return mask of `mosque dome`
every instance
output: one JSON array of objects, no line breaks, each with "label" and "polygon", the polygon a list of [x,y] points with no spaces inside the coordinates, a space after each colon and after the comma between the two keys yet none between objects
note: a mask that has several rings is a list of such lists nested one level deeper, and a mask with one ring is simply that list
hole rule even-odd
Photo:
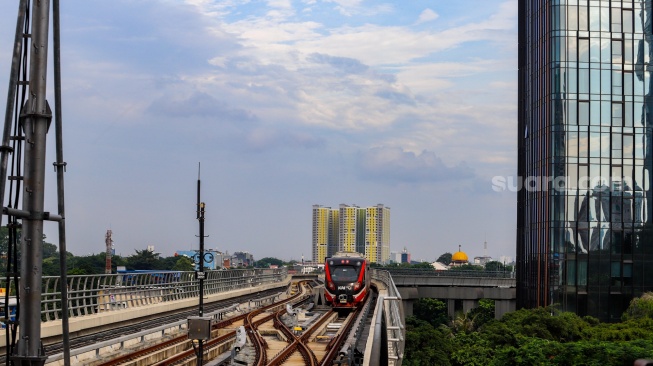
[{"label": "mosque dome", "polygon": [[467,254],[461,251],[458,251],[452,255],[452,260],[454,263],[463,262],[468,262],[468,258]]}]

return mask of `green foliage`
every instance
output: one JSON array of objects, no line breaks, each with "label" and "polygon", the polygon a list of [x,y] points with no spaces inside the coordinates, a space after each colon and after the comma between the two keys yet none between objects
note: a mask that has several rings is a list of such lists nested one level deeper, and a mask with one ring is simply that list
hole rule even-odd
[{"label": "green foliage", "polygon": [[479,306],[469,311],[469,315],[473,320],[476,328],[480,327],[487,323],[495,317],[495,304],[494,300],[488,299],[479,299]]},{"label": "green foliage", "polygon": [[416,301],[413,306],[413,312],[416,318],[420,319],[427,322],[433,327],[437,327],[442,324],[447,324],[448,322],[447,304],[440,300],[427,298],[423,298]]},{"label": "green foliage", "polygon": [[[520,310],[506,314],[498,321],[489,316],[493,314],[492,301],[479,301],[479,307],[465,314],[460,313],[450,323],[448,327],[442,325],[438,328],[431,325],[432,312],[436,309],[437,300],[427,301],[413,309],[419,309],[418,316],[407,319],[407,348],[405,364],[414,365],[485,365],[504,366],[549,365],[570,366],[574,365],[621,366],[632,365],[636,359],[653,359],[653,319],[648,311],[639,311],[646,308],[650,295],[646,295],[631,304],[637,309],[623,316],[628,319],[620,323],[602,323],[591,317],[581,317],[569,312],[562,312],[553,307]],[[450,343],[451,352],[447,360],[434,359],[428,352],[413,348],[429,346],[414,339],[418,333],[424,337],[435,337],[435,330]]]},{"label": "green foliage", "polygon": [[195,267],[193,262],[190,258],[183,256],[179,256],[174,264],[171,269],[177,271],[193,271]]},{"label": "green foliage", "polygon": [[449,356],[452,352],[452,345],[450,340],[445,331],[435,328],[423,321],[415,319],[406,324],[411,329],[407,331],[405,345],[405,359],[403,365],[411,366],[432,365],[440,365],[445,366],[452,365],[449,361]]},{"label": "green foliage", "polygon": [[433,270],[434,269],[432,265],[430,263],[426,262],[421,262],[419,263],[411,264],[411,268],[422,269],[429,269]]},{"label": "green foliage", "polygon": [[471,317],[470,312],[465,313],[457,313],[453,320],[451,322],[451,328],[453,332],[457,334],[460,333],[469,333],[475,330],[476,326],[475,322],[473,317]]},{"label": "green foliage", "polygon": [[462,271],[483,271],[486,269],[482,266],[469,264],[465,264],[461,266],[459,266],[451,269],[449,270]]},{"label": "green foliage", "polygon": [[440,255],[436,261],[444,264],[449,265],[451,262],[452,264],[452,253],[447,252],[441,255]]},{"label": "green foliage", "polygon": [[269,268],[270,265],[276,265],[280,267],[285,263],[281,260],[277,258],[271,257],[265,257],[255,262],[256,263],[256,267],[259,268]]},{"label": "green foliage", "polygon": [[164,269],[160,264],[160,258],[159,253],[152,252],[146,249],[142,250],[135,250],[135,254],[127,258],[127,263],[128,269],[139,270],[149,270]]},{"label": "green foliage", "polygon": [[648,292],[639,297],[640,298],[635,298],[630,302],[629,306],[622,316],[622,320],[636,319],[640,319],[645,317],[649,318],[653,318],[653,292]]},{"label": "green foliage", "polygon": [[451,354],[451,365],[480,366],[485,366],[491,363],[494,353],[494,349],[490,347],[488,341],[482,338],[479,333],[468,333],[462,332],[455,335],[455,337],[452,341],[454,351]]}]

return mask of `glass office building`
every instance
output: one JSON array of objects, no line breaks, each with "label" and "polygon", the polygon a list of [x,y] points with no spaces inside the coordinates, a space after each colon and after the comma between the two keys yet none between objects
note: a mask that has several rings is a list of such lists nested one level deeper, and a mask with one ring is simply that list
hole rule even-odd
[{"label": "glass office building", "polygon": [[518,169],[521,185],[518,192],[517,239],[517,288],[518,306],[526,308],[558,304],[561,309],[610,321],[618,321],[631,299],[653,289],[652,184],[652,160],[653,86],[651,76],[653,68],[652,0],[519,0],[519,58]]}]

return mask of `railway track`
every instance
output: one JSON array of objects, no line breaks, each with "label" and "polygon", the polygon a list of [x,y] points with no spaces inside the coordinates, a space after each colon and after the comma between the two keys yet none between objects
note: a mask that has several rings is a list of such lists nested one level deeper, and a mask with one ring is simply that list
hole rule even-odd
[{"label": "railway track", "polygon": [[[88,365],[99,366],[132,365],[154,365],[158,366],[196,364],[196,354],[193,344],[184,333],[171,338],[126,354],[114,357],[109,360],[99,361]],[[245,322],[254,314],[261,314],[267,310],[283,306],[287,303],[304,301],[309,297],[302,291],[288,298],[243,314],[237,315],[213,324],[212,329],[212,339],[204,342],[204,349],[209,359],[212,353],[221,352],[221,348],[225,348],[225,343],[229,343],[236,337],[236,330],[232,329],[234,324]],[[264,319],[253,322],[261,322],[269,320]]]},{"label": "railway track", "polygon": [[[265,365],[269,366],[288,365],[308,365],[312,366],[325,365],[332,365],[334,361],[344,364],[349,364],[348,352],[343,352],[343,347],[347,349],[357,346],[350,331],[356,322],[366,322],[366,316],[361,316],[361,311],[369,306],[373,309],[376,296],[366,299],[366,304],[348,313],[338,314],[330,308],[313,311],[321,314],[313,316],[304,327],[297,327],[298,321],[286,313],[286,309],[276,312],[272,321],[265,319],[257,320],[250,332],[251,346],[256,356],[248,361],[241,360],[240,363],[251,365]],[[347,342],[354,343],[345,346]]]},{"label": "railway track", "polygon": [[[307,308],[305,303],[312,298],[309,294],[312,289],[306,284],[298,284],[294,295],[271,304],[254,309],[246,313],[235,315],[213,324],[211,339],[203,342],[204,360],[212,365],[242,364],[275,366],[280,365],[332,365],[334,361],[343,362],[343,346],[347,341],[352,325],[365,317],[359,315],[361,307],[349,313],[338,314],[328,307],[316,309]],[[196,365],[197,361],[196,348],[183,331],[166,339],[161,337],[156,344],[147,345],[120,355],[114,355],[109,359],[86,364],[90,366],[141,365],[167,366]],[[238,328],[244,328],[249,341],[234,348]]]},{"label": "railway track", "polygon": [[[197,314],[197,310],[193,308],[186,310],[174,312],[166,314],[160,314],[154,318],[141,321],[132,322],[123,326],[80,336],[71,335],[70,344],[70,349],[78,349],[87,346],[114,339],[121,336],[138,333],[139,332],[186,319]],[[216,302],[205,304],[205,312],[209,313],[226,308],[258,298],[274,295],[279,292],[279,289],[269,289],[252,294],[240,296]],[[63,352],[63,342],[56,342],[44,345],[45,350],[47,355],[55,355]],[[6,364],[6,354],[0,354],[0,365]]]}]

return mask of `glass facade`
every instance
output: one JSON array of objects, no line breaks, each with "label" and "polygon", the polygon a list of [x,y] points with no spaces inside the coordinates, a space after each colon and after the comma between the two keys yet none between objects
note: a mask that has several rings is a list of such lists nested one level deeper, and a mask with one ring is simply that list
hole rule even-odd
[{"label": "glass facade", "polygon": [[521,185],[518,192],[517,239],[518,307],[534,307],[558,304],[561,309],[595,317],[605,321],[618,321],[632,298],[653,289],[652,184],[652,127],[653,97],[651,72],[653,68],[652,0],[519,0],[519,54],[518,169]]}]

